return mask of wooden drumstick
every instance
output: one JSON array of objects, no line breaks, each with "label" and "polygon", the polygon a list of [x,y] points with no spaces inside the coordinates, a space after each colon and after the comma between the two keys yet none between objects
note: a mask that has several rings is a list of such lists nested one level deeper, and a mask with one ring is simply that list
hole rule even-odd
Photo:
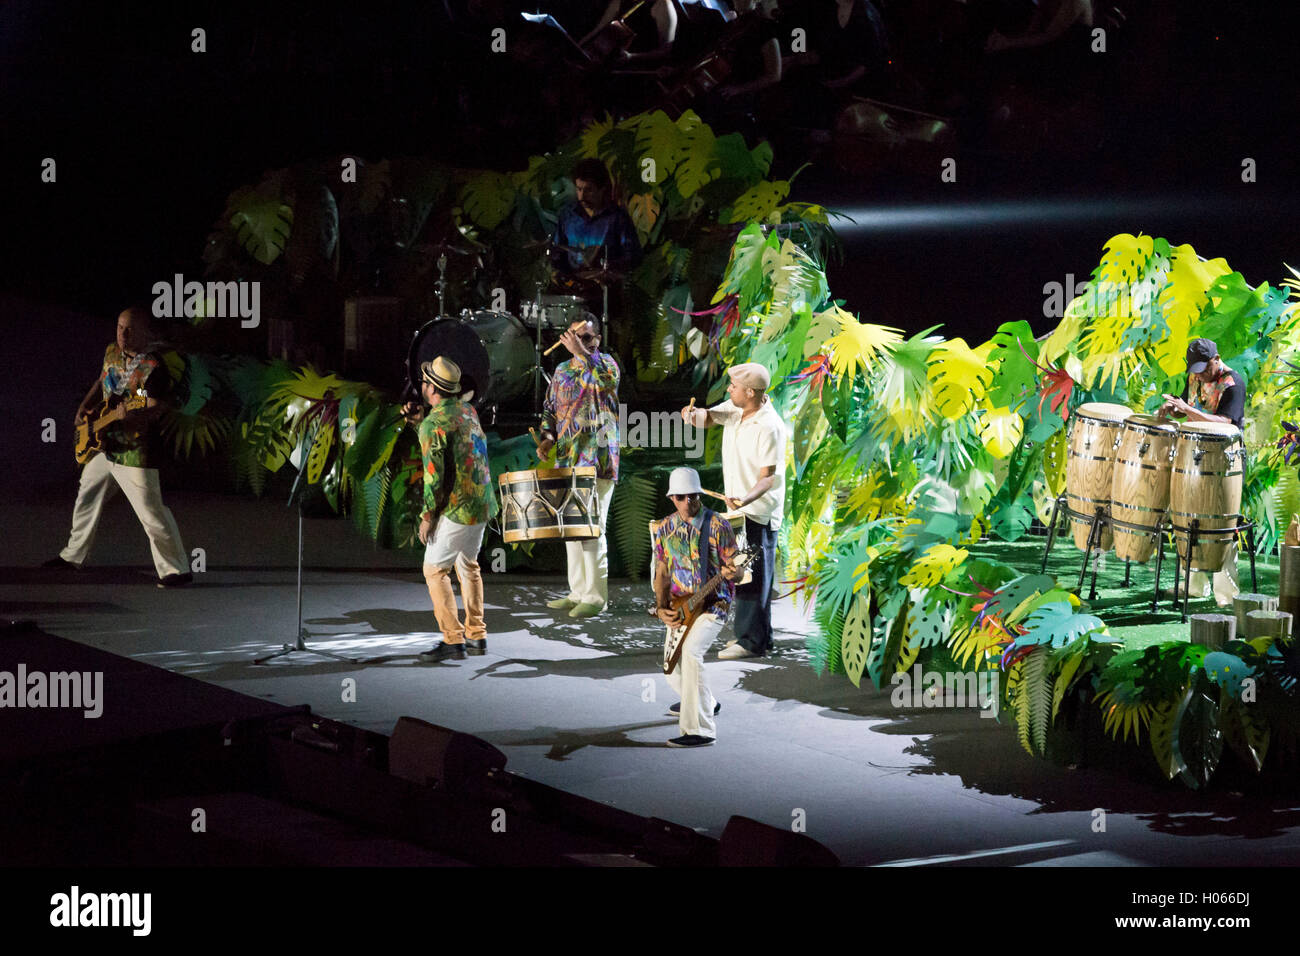
[{"label": "wooden drumstick", "polygon": [[530,426],[529,433],[533,440],[536,446],[540,446],[541,440],[537,433],[535,428]]},{"label": "wooden drumstick", "polygon": [[542,353],[544,357],[549,355],[552,352],[556,350],[559,346],[563,344],[563,338],[555,343],[547,349]]},{"label": "wooden drumstick", "polygon": [[725,501],[726,500],[726,496],[722,494],[705,489],[704,488],[703,493],[717,499]]}]

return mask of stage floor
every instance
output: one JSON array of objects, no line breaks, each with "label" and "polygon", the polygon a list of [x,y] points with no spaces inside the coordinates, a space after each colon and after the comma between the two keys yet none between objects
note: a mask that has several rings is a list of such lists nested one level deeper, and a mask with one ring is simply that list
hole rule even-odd
[{"label": "stage floor", "polygon": [[[489,644],[488,655],[437,665],[421,665],[414,656],[437,640],[429,599],[413,556],[376,551],[341,520],[308,521],[304,619],[314,645],[366,661],[353,665],[300,654],[255,667],[250,660],[292,639],[295,622],[296,515],[277,502],[192,493],[167,493],[189,548],[204,547],[209,567],[191,589],[155,589],[144,534],[122,498],[110,504],[90,570],[46,573],[33,567],[58,551],[66,533],[75,489],[70,486],[9,494],[0,527],[8,547],[0,593],[0,615],[34,620],[49,632],[280,704],[307,704],[322,715],[388,734],[400,715],[414,716],[484,737],[508,754],[508,769],[626,810],[676,821],[716,836],[734,813],[786,828],[799,821],[847,864],[1146,865],[1276,865],[1300,863],[1300,799],[1235,795],[1220,789],[1204,795],[1098,768],[1071,770],[1022,752],[1012,725],[980,717],[976,709],[895,709],[886,690],[856,689],[844,677],[819,677],[807,665],[805,616],[787,600],[776,611],[778,655],[761,661],[717,662],[718,643],[706,659],[707,674],[722,706],[716,746],[683,752],[664,745],[678,730],[665,710],[675,699],[658,669],[663,630],[643,610],[650,596],[645,582],[613,581],[611,610],[585,623],[554,617],[543,602],[559,593],[560,578],[485,574]],[[344,701],[346,678],[356,680],[355,702]],[[1106,811],[1104,833],[1093,830],[1097,807]]]}]

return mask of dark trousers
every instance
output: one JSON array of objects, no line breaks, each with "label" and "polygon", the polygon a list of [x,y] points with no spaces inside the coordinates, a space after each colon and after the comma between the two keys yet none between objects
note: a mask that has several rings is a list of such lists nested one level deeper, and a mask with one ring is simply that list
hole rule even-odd
[{"label": "dark trousers", "polygon": [[751,565],[752,580],[748,583],[736,587],[734,628],[738,643],[757,655],[765,654],[772,649],[771,595],[774,573],[776,530],[758,523],[746,517],[745,522],[746,537],[750,546],[757,546],[759,550]]}]

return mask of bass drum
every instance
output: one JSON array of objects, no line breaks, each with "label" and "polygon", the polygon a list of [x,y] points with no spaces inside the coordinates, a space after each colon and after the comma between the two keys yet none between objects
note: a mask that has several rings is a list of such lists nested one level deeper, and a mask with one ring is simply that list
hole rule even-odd
[{"label": "bass drum", "polygon": [[501,406],[529,395],[532,380],[529,372],[533,364],[534,347],[526,331],[512,315],[501,312],[465,312],[460,319],[436,319],[425,324],[413,336],[408,355],[408,375],[410,388],[418,395],[420,391],[421,365],[441,355],[448,357],[461,368],[463,391],[476,408],[483,409],[491,405]]}]

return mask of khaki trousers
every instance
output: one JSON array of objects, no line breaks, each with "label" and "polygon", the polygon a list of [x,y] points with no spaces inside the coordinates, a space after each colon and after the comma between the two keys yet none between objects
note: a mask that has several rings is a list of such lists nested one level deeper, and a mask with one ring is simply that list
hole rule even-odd
[{"label": "khaki trousers", "polygon": [[104,505],[120,489],[126,496],[148,536],[157,577],[190,572],[188,558],[173,513],[164,505],[161,497],[158,470],[116,464],[101,453],[95,455],[83,468],[73,515],[70,537],[60,555],[64,560],[77,565],[84,564],[92,549]]},{"label": "khaki trousers", "polygon": [[[461,525],[442,516],[427,544],[423,572],[433,604],[436,621],[446,643],[453,644],[462,642],[467,638],[478,640],[486,637],[482,578],[477,558],[486,525]],[[465,622],[461,622],[450,577],[454,566],[465,607]]]}]

